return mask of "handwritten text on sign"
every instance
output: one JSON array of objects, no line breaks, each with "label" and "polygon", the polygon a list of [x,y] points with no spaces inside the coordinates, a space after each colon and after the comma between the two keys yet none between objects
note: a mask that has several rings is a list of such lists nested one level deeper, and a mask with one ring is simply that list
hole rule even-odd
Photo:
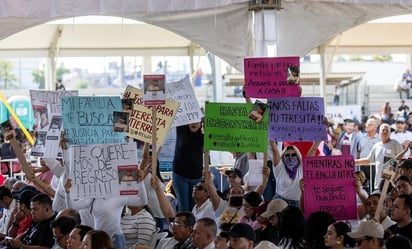
[{"label": "handwritten text on sign", "polygon": [[179,81],[174,82],[166,84],[166,94],[167,98],[172,99],[180,103],[173,126],[180,126],[197,122],[200,122],[203,116],[198,102],[189,78],[187,75],[185,78]]},{"label": "handwritten text on sign", "polygon": [[306,98],[300,97],[294,98],[276,98],[267,100],[270,108],[269,119],[269,138],[275,141],[323,141],[327,139],[326,130],[324,123],[324,103],[323,98],[317,97],[308,97]]},{"label": "handwritten text on sign", "polygon": [[305,216],[317,211],[325,211],[331,213],[336,220],[341,220],[356,219],[356,214],[357,210],[356,206],[355,187],[355,172],[353,156],[347,156],[308,157],[303,158],[303,170],[305,186],[304,193]]},{"label": "handwritten text on sign", "polygon": [[61,108],[62,98],[68,96],[78,96],[78,91],[56,91],[34,90],[30,90],[30,93],[31,103],[34,109],[35,110],[39,108],[40,107],[44,107],[48,106],[51,108],[47,111],[50,113],[57,113],[61,114],[62,110]]},{"label": "handwritten text on sign", "polygon": [[[71,193],[73,198],[97,198],[111,196],[119,196],[122,190],[119,180],[119,166],[124,166],[137,165],[137,149],[135,143],[121,143],[117,144],[80,145],[70,146],[70,167],[69,174],[73,185]],[[131,190],[137,186],[130,186]]]},{"label": "handwritten text on sign", "polygon": [[121,101],[120,97],[99,97],[83,96],[81,97],[64,97],[62,101],[63,121],[66,139],[68,138],[70,144],[92,144],[113,143],[124,142],[124,133],[113,131],[113,112],[122,110]]},{"label": "handwritten text on sign", "polygon": [[288,84],[287,80],[288,76],[288,67],[299,67],[299,57],[280,57],[270,58],[267,57],[263,58],[244,58],[244,70],[246,90],[246,96],[251,97],[263,98],[282,97],[288,96],[289,97],[297,97],[301,95],[301,90],[300,85]]},{"label": "handwritten text on sign", "polygon": [[253,104],[227,103],[211,103],[207,102],[206,105],[204,146],[206,150],[228,151],[243,152],[265,152],[267,149],[267,115],[264,115],[263,119],[260,123],[256,123],[248,117],[253,108]]},{"label": "handwritten text on sign", "polygon": [[[128,85],[123,95],[123,99],[133,99],[134,104],[132,114],[129,118],[129,131],[128,136],[132,137],[151,144],[152,142],[152,135],[153,131],[152,120],[152,111],[151,107],[143,106],[143,91],[132,86]],[[158,145],[163,145],[165,139],[169,131],[176,114],[179,104],[178,102],[171,100],[166,100],[166,105],[160,105],[152,107],[156,109],[156,136]]]}]

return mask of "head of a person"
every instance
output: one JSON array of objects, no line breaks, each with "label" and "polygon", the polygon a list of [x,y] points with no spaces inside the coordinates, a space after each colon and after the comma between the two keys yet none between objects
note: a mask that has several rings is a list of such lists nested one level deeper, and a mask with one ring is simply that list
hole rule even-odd
[{"label": "head of a person", "polygon": [[233,207],[241,207],[243,204],[244,189],[239,185],[234,185],[233,187],[232,185],[229,191],[229,204]]},{"label": "head of a person", "polygon": [[407,124],[405,118],[404,118],[400,116],[396,120],[396,132],[405,132],[407,128],[408,125]]},{"label": "head of a person", "polygon": [[351,230],[351,229],[348,224],[347,224],[343,222],[338,222],[332,224],[328,226],[326,234],[324,236],[325,241],[325,245],[328,247],[334,247],[337,245],[343,245],[346,247],[352,247],[354,246],[356,241],[348,236],[347,233],[352,231]]},{"label": "head of a person", "polygon": [[400,174],[403,175],[407,176],[412,177],[412,159],[407,159],[401,163],[400,167],[401,171],[400,169]]},{"label": "head of a person", "polygon": [[214,242],[215,244],[215,249],[226,249],[228,248],[228,244],[229,238],[227,232],[220,232],[217,236]]},{"label": "head of a person", "polygon": [[11,191],[14,184],[18,181],[17,178],[13,177],[9,177],[4,181],[3,186],[5,186],[7,188]]},{"label": "head of a person", "polygon": [[232,169],[230,170],[226,170],[225,172],[225,176],[226,174],[229,186],[241,185],[243,176],[240,170],[238,169]]},{"label": "head of a person", "polygon": [[376,133],[378,125],[376,119],[372,118],[369,118],[365,124],[365,126],[366,132],[370,133],[374,133],[374,132]]},{"label": "head of a person", "polygon": [[344,120],[344,129],[347,134],[350,134],[354,131],[355,127],[355,123],[353,119],[352,119],[349,118]]},{"label": "head of a person", "polygon": [[353,239],[355,239],[358,249],[381,248],[383,247],[384,230],[381,224],[378,223],[373,220],[370,220],[366,221],[362,221],[359,225],[356,231],[353,231],[346,234]]},{"label": "head of a person", "polygon": [[404,194],[412,195],[412,177],[404,176],[406,175],[402,175],[400,176],[399,176],[395,183],[399,195]]},{"label": "head of a person", "polygon": [[13,200],[13,197],[11,192],[8,188],[4,186],[0,186],[0,207],[8,209]]},{"label": "head of a person", "polygon": [[57,219],[61,217],[69,217],[73,219],[76,223],[76,225],[80,225],[81,223],[81,217],[79,211],[75,209],[71,208],[66,208],[68,209],[63,209],[57,213],[56,218]]},{"label": "head of a person", "polygon": [[196,203],[204,203],[209,197],[207,189],[204,181],[201,181],[197,183],[193,188],[192,196]]},{"label": "head of a person", "polygon": [[254,248],[254,243],[256,239],[256,236],[254,231],[252,227],[249,225],[245,223],[235,223],[231,228],[228,233],[229,237],[229,247],[232,249],[250,249]]},{"label": "head of a person", "polygon": [[385,242],[385,248],[388,249],[412,249],[412,242],[405,236],[397,234],[395,234],[387,239]]},{"label": "head of a person", "polygon": [[25,216],[26,217],[31,217],[31,199],[37,194],[30,190],[26,190],[22,192],[17,196],[16,195],[17,206],[18,210],[22,212]]},{"label": "head of a person", "polygon": [[205,248],[210,244],[215,241],[217,233],[217,227],[216,223],[213,219],[209,218],[200,218],[195,224],[193,229],[192,238],[192,242],[195,247],[199,249],[201,249]]},{"label": "head of a person", "polygon": [[396,222],[399,223],[408,223],[412,217],[412,196],[410,195],[404,194],[400,194],[394,201],[392,205],[391,212],[391,219]]},{"label": "head of a person", "polygon": [[92,230],[88,232],[87,232],[82,241],[82,243],[80,247],[82,249],[114,249],[113,244],[111,239],[109,235],[105,232],[101,230]]},{"label": "head of a person", "polygon": [[377,209],[380,197],[380,195],[379,193],[375,193],[370,195],[369,195],[366,202],[366,210],[367,214],[371,217],[374,217]]},{"label": "head of a person", "polygon": [[285,148],[284,149],[282,153],[281,158],[285,166],[289,168],[292,167],[294,167],[301,164],[302,162],[302,156],[299,150],[296,146],[292,145],[290,145]]},{"label": "head of a person", "polygon": [[385,123],[384,123],[380,125],[379,130],[380,137],[382,142],[384,143],[388,143],[390,139],[391,132],[391,128],[389,124]]},{"label": "head of a person", "polygon": [[94,230],[91,227],[83,225],[78,225],[73,229],[72,229],[66,242],[67,246],[68,249],[78,249],[82,245],[82,241],[84,238],[87,232]]},{"label": "head of a person", "polygon": [[192,123],[188,125],[190,131],[194,133],[199,132],[202,126],[201,122],[195,122],[197,123]]},{"label": "head of a person", "polygon": [[261,196],[257,192],[253,191],[246,193],[243,198],[243,205],[245,213],[245,215],[253,220],[256,220],[256,213],[254,208],[257,208],[262,202],[263,201]]},{"label": "head of a person", "polygon": [[301,241],[304,239],[304,234],[305,218],[302,212],[298,207],[292,206],[288,206],[280,213],[279,228],[280,236],[290,239],[292,242],[296,242]]},{"label": "head of a person", "polygon": [[174,239],[180,242],[187,240],[191,235],[193,231],[193,227],[195,223],[196,219],[192,212],[184,211],[184,212],[180,212],[176,214],[175,219],[171,224],[172,231]]},{"label": "head of a person", "polygon": [[278,227],[279,226],[279,222],[280,214],[288,205],[284,200],[280,199],[276,199],[271,201],[270,201],[267,207],[265,212],[263,212],[260,216],[268,219],[272,226]]},{"label": "head of a person", "polygon": [[366,180],[366,176],[364,172],[362,171],[357,171],[355,174],[356,180],[359,180],[362,186],[364,186],[366,182],[367,178]]},{"label": "head of a person", "polygon": [[63,249],[67,248],[67,241],[69,237],[70,232],[72,231],[76,224],[74,220],[74,219],[67,217],[59,217],[51,222],[51,226],[56,245],[57,244]]},{"label": "head of a person", "polygon": [[45,194],[41,193],[33,197],[30,204],[31,213],[33,221],[37,222],[41,222],[46,220],[50,218],[53,214],[52,206],[52,202],[49,196]]},{"label": "head of a person", "polygon": [[305,225],[305,239],[309,245],[313,248],[325,248],[325,241],[324,236],[326,233],[329,226],[330,225],[336,222],[332,215],[330,213],[323,211],[318,211],[310,214],[307,219]]}]

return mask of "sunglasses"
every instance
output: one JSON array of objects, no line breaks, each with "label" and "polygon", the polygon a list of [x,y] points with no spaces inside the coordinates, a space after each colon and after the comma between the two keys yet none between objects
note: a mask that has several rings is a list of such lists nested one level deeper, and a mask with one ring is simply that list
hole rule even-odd
[{"label": "sunglasses", "polygon": [[284,157],[287,158],[293,157],[297,157],[297,154],[295,153],[291,153],[289,154],[285,154]]},{"label": "sunglasses", "polygon": [[202,186],[194,186],[193,188],[199,191],[203,191],[207,192],[207,189]]},{"label": "sunglasses", "polygon": [[360,238],[362,239],[357,239],[356,242],[357,245],[361,245],[363,241],[367,240],[371,240],[368,238]]}]

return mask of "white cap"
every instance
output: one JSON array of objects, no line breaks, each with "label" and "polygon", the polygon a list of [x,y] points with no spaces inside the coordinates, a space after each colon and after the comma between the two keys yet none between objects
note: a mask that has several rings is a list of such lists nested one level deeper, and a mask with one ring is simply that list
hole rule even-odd
[{"label": "white cap", "polygon": [[264,240],[262,241],[255,247],[253,248],[256,249],[278,249],[278,247],[273,243],[269,241]]},{"label": "white cap", "polygon": [[381,238],[385,237],[384,236],[384,230],[382,225],[372,220],[368,220],[368,221],[362,221],[356,231],[352,232],[348,232],[347,235],[352,238],[357,239],[364,237]]}]

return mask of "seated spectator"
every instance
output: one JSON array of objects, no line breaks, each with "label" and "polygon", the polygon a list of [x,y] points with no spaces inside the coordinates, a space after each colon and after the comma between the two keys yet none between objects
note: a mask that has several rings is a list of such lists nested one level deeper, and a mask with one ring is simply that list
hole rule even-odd
[{"label": "seated spectator", "polygon": [[215,248],[214,242],[216,238],[217,231],[217,227],[215,222],[213,219],[206,217],[207,218],[202,218],[197,221],[194,226],[192,236],[192,242],[194,246],[198,249],[210,249]]},{"label": "seated spectator", "polygon": [[232,249],[252,249],[254,248],[255,234],[253,228],[247,224],[243,223],[237,223],[232,226],[228,233],[229,239],[229,247]]},{"label": "seated spectator", "polygon": [[75,220],[71,218],[67,217],[60,217],[51,222],[51,227],[53,232],[53,236],[55,240],[55,242],[59,247],[63,249],[67,249],[67,240],[69,239],[69,235],[70,233],[74,228],[76,224]]},{"label": "seated spectator", "polygon": [[394,200],[391,211],[391,219],[397,223],[387,229],[393,234],[399,234],[403,235],[407,237],[412,241],[412,196],[405,194],[401,194]]},{"label": "seated spectator", "polygon": [[67,240],[67,248],[70,249],[79,249],[86,234],[88,232],[94,229],[91,228],[91,227],[83,225],[78,225],[70,232],[69,237]]},{"label": "seated spectator", "polygon": [[8,233],[10,237],[18,237],[26,231],[30,226],[32,222],[32,218],[30,205],[31,199],[38,194],[30,190],[25,190],[17,196],[16,201],[17,199],[17,208],[13,217],[13,221],[12,225],[9,229]]},{"label": "seated spectator", "polygon": [[278,245],[279,249],[307,249],[307,244],[304,238],[304,234],[305,218],[303,214],[300,209],[294,206],[287,206],[282,212],[280,216],[279,227],[280,235],[281,239]]},{"label": "seated spectator", "polygon": [[399,195],[404,194],[411,195],[412,193],[412,177],[404,176],[406,175],[400,175],[395,182],[396,188],[397,190]]},{"label": "seated spectator", "polygon": [[378,223],[372,220],[367,220],[369,221],[362,221],[356,231],[354,231],[347,233],[348,236],[356,240],[356,241],[358,248],[373,248],[380,249],[383,247],[384,241],[383,242],[384,234],[384,230],[382,226]]},{"label": "seated spectator", "polygon": [[114,249],[113,244],[110,237],[107,233],[102,230],[92,230],[88,232],[87,232],[82,242],[81,248],[94,249]]},{"label": "seated spectator", "polygon": [[7,237],[8,231],[9,229],[12,224],[12,219],[11,219],[16,205],[16,201],[13,198],[12,194],[10,190],[4,186],[0,186],[0,206],[3,210],[3,214],[1,218],[0,219],[0,238],[3,239],[6,235]]},{"label": "seated spectator", "polygon": [[243,198],[243,206],[245,213],[245,215],[240,218],[239,222],[248,224],[255,230],[256,230],[260,229],[260,225],[258,221],[257,220],[256,212],[255,212],[254,208],[257,208],[262,202],[261,194],[260,196],[257,192],[251,191],[253,192],[246,193]]},{"label": "seated spectator", "polygon": [[125,237],[126,241],[126,248],[130,248],[136,245],[150,245],[151,240],[153,236],[156,231],[156,223],[152,215],[143,207],[129,206],[125,208],[127,210],[122,217],[121,222],[121,227]]},{"label": "seated spectator", "polygon": [[211,202],[209,198],[209,196],[206,185],[205,185],[204,181],[200,181],[202,182],[199,182],[194,186],[192,196],[195,202],[195,206],[193,207],[192,212],[195,216],[197,221],[201,218],[208,217],[214,219],[216,218],[212,203]]},{"label": "seated spectator", "polygon": [[52,201],[47,195],[43,194],[38,194],[32,198],[30,204],[33,221],[27,231],[16,238],[10,241],[10,245],[14,248],[23,248],[26,246],[38,246],[38,248],[51,248],[54,244],[53,233],[50,224],[54,217],[52,206]]},{"label": "seated spectator", "polygon": [[324,236],[325,238],[325,244],[328,248],[341,249],[350,248],[354,246],[356,241],[348,236],[347,233],[351,232],[350,228],[346,223],[342,222],[338,222],[332,224],[328,227],[327,232]]},{"label": "seated spectator", "polygon": [[[376,210],[377,209],[380,197],[380,194],[373,194],[368,197],[366,204],[366,207],[367,219],[373,219],[375,218]],[[390,217],[386,215],[385,209],[384,208],[381,210],[379,222],[383,227],[385,230],[391,226],[395,224],[395,222],[391,220],[391,218]]]},{"label": "seated spectator", "polygon": [[56,219],[60,218],[61,217],[67,217],[71,218],[75,221],[76,225],[80,225],[82,223],[81,221],[81,217],[79,211],[75,209],[67,208],[62,210],[56,215]]},{"label": "seated spectator", "polygon": [[407,176],[412,177],[412,159],[408,159],[406,160],[405,160],[401,163],[400,167],[401,171],[400,169],[400,174],[403,175]]},{"label": "seated spectator", "polygon": [[194,215],[190,212],[184,211],[185,212],[180,212],[176,214],[174,222],[171,222],[171,226],[173,237],[161,239],[158,244],[156,248],[159,249],[193,249],[195,248],[192,243],[191,235],[193,231],[193,227],[195,224],[195,219]]},{"label": "seated spectator", "polygon": [[308,248],[313,249],[326,249],[327,247],[325,244],[325,235],[328,229],[329,225],[330,225],[336,222],[332,215],[330,213],[323,211],[316,211],[318,212],[311,213],[307,219],[305,225],[305,240],[308,244]]},{"label": "seated spectator", "polygon": [[401,249],[399,248],[406,249],[412,249],[412,242],[406,237],[402,235],[393,235],[385,241],[385,245],[386,249]]}]

